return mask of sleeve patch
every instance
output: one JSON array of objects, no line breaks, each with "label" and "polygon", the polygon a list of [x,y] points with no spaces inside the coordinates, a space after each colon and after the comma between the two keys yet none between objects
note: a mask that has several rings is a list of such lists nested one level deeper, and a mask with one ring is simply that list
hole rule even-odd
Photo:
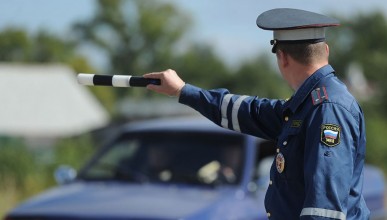
[{"label": "sleeve patch", "polygon": [[325,124],[321,125],[321,142],[326,145],[330,147],[333,147],[339,144],[340,142],[341,131],[341,127],[339,125],[331,124]]}]

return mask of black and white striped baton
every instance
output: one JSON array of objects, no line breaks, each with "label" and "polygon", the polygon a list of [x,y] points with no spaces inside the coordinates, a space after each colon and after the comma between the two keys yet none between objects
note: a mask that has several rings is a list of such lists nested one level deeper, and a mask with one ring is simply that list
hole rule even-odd
[{"label": "black and white striped baton", "polygon": [[161,83],[160,79],[146,78],[137,76],[123,75],[99,75],[93,74],[79,73],[77,77],[78,81],[78,83],[82,85],[95,86],[102,86],[125,87],[145,87],[149,84],[160,85]]}]

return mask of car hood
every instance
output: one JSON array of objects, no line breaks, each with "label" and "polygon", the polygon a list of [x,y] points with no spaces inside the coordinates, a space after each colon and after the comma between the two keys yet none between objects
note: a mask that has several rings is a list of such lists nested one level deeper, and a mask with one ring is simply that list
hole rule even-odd
[{"label": "car hood", "polygon": [[[235,195],[228,189],[216,190],[208,188],[196,188],[180,186],[145,184],[103,183],[89,183],[77,182],[55,188],[29,200],[13,210],[9,215],[40,216],[54,216],[81,217],[116,218],[123,217],[156,219],[178,219],[189,216],[202,210],[213,204],[222,197],[226,195]],[[229,193],[220,193],[225,190]]]}]

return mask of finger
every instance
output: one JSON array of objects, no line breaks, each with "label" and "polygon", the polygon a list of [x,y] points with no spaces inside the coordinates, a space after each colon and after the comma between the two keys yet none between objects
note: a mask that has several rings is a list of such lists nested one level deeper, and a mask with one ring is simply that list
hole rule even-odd
[{"label": "finger", "polygon": [[143,77],[146,78],[155,78],[160,79],[161,78],[161,74],[159,73],[146,73],[148,74],[144,74]]},{"label": "finger", "polygon": [[151,84],[149,84],[145,87],[149,90],[154,91],[158,91],[158,90],[160,86]]}]

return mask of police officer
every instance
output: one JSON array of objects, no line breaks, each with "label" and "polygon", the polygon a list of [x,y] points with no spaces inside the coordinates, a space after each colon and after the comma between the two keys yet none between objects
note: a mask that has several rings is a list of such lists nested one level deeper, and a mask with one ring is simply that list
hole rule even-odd
[{"label": "police officer", "polygon": [[279,69],[283,77],[295,92],[289,100],[278,100],[231,94],[225,89],[205,90],[186,83],[172,70],[155,73],[145,74],[144,77],[161,79],[161,86],[149,85],[147,89],[172,96],[179,96],[179,102],[190,106],[220,126],[277,142],[277,153],[271,169],[269,186],[265,198],[265,205],[269,219],[285,220],[290,219],[353,219],[360,220],[369,218],[369,211],[362,196],[363,170],[365,151],[365,123],[362,111],[355,99],[348,91],[345,85],[335,76],[333,68],[328,64],[329,48],[325,41],[325,27],[340,25],[337,20],[316,13],[295,9],[274,9],[262,13],[257,19],[257,26],[266,30],[273,30],[272,51],[276,56]]}]

